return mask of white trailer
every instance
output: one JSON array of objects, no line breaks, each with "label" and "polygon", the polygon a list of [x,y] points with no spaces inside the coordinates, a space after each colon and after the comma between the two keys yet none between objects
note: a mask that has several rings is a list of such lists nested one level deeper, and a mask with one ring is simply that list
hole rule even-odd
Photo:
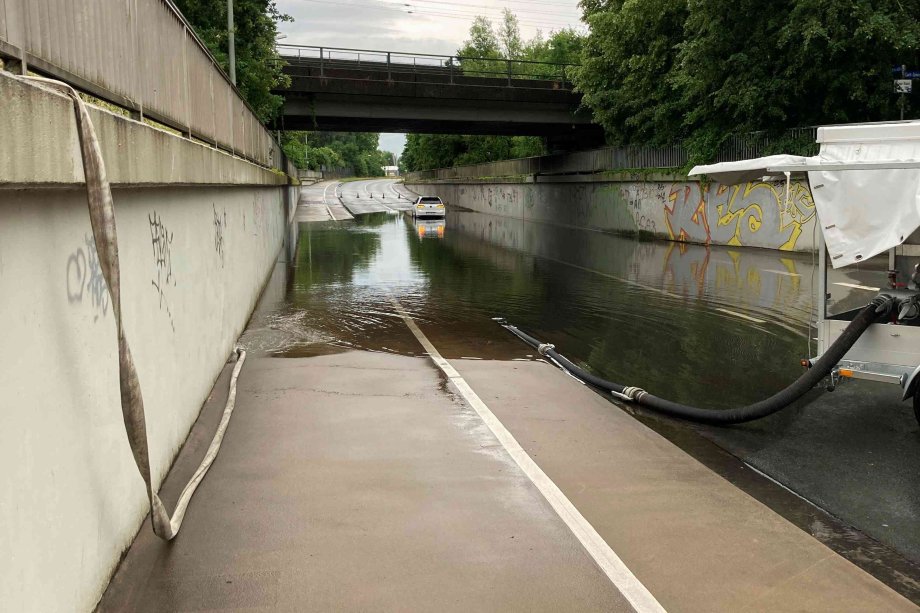
[{"label": "white trailer", "polygon": [[809,368],[839,336],[858,311],[879,294],[891,296],[898,304],[886,321],[872,324],[832,370],[828,387],[832,390],[842,376],[899,384],[904,399],[913,398],[914,412],[920,422],[920,394],[916,393],[920,379],[920,201],[920,121],[826,126],[816,131],[821,153],[814,157],[782,155],[695,167],[690,175],[704,175],[725,185],[769,178],[785,178],[788,186],[792,177],[806,175],[815,202],[819,227],[816,311],[817,353],[802,364]]}]

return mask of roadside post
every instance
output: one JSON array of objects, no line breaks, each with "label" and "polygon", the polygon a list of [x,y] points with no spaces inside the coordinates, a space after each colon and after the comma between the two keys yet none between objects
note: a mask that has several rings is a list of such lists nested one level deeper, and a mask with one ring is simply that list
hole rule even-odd
[{"label": "roadside post", "polygon": [[920,71],[914,70],[908,71],[906,65],[902,65],[896,68],[892,71],[896,74],[900,72],[901,79],[894,79],[894,94],[900,94],[899,107],[900,105],[900,120],[904,120],[906,101],[906,95],[912,93],[912,80],[916,78],[920,78]]}]

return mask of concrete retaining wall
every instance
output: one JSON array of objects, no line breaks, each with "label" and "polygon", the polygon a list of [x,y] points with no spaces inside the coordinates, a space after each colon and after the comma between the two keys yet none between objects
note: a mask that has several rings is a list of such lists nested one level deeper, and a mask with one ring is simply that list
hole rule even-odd
[{"label": "concrete retaining wall", "polygon": [[640,234],[670,240],[707,244],[762,247],[783,250],[807,251],[815,248],[815,207],[809,188],[805,182],[793,182],[789,203],[785,203],[785,184],[781,182],[756,182],[738,186],[728,186],[715,183],[703,184],[677,177],[618,174],[565,177],[532,177],[471,181],[438,181],[408,184],[412,189],[424,195],[438,195],[449,204],[491,214],[574,227],[630,234]]},{"label": "concrete retaining wall", "polygon": [[[14,611],[91,611],[148,511],[145,491],[127,443],[120,407],[114,318],[93,241],[80,165],[70,160],[76,150],[73,105],[60,96],[0,75],[0,123],[17,126],[0,138],[0,320],[4,342],[0,362],[0,540],[0,609]],[[126,334],[137,366],[145,402],[154,481],[161,482],[231,352],[290,233],[298,189],[276,173],[185,139],[100,110],[93,112],[106,161],[113,177]],[[45,155],[62,164],[37,163],[29,175],[29,162]],[[59,119],[56,130],[46,130],[48,117]]]}]

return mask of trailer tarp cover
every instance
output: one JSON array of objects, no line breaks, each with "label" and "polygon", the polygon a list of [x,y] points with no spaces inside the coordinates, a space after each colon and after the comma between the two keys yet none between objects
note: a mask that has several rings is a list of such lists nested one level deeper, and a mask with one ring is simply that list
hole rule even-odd
[{"label": "trailer tarp cover", "polygon": [[812,194],[832,265],[836,268],[863,261],[900,244],[920,226],[920,121],[880,124],[860,124],[819,128],[817,142],[821,144],[820,155],[813,157],[782,155],[693,167],[689,175],[705,175],[721,183],[732,184],[779,176],[786,172],[807,172]]}]

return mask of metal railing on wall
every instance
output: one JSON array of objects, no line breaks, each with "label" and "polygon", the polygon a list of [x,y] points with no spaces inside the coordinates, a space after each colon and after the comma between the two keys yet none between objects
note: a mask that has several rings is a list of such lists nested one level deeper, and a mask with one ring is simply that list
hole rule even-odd
[{"label": "metal railing on wall", "polygon": [[[680,143],[665,147],[633,146],[602,148],[576,152],[506,160],[431,170],[408,172],[405,176],[407,180],[444,180],[466,178],[504,177],[523,175],[557,175],[602,172],[606,171],[650,169],[672,169],[685,167],[689,162],[689,154]],[[721,147],[715,161],[722,162],[752,158],[778,152],[774,148],[780,143],[797,142],[800,147],[812,143],[809,154],[817,154],[816,127],[789,129],[778,137],[762,133],[730,135]]]},{"label": "metal railing on wall", "polygon": [[237,90],[202,41],[170,0],[0,0],[0,57],[22,62],[24,68],[56,78],[100,99],[128,110],[137,118],[147,117],[185,134],[263,166],[288,169],[281,148]]},{"label": "metal railing on wall", "polygon": [[372,69],[388,80],[398,81],[407,74],[411,74],[416,82],[424,79],[426,75],[446,78],[447,82],[461,85],[465,83],[459,77],[473,77],[501,80],[502,84],[511,87],[538,87],[541,81],[552,82],[557,89],[572,89],[570,79],[575,64],[544,62],[540,61],[504,58],[488,58],[329,47],[286,44],[279,44],[275,47],[287,64],[317,67],[319,77],[337,79],[333,71]]}]

